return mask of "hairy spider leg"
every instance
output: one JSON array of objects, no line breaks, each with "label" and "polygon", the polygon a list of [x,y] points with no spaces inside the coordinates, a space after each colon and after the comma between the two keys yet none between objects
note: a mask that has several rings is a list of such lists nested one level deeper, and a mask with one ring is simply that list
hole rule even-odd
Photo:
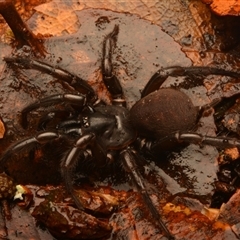
[{"label": "hairy spider leg", "polygon": [[12,31],[18,44],[18,47],[22,47],[24,45],[29,45],[32,49],[36,55],[39,54],[42,56],[44,56],[46,52],[45,48],[43,44],[43,41],[34,35],[33,33],[24,22],[17,11],[13,3],[13,1],[9,0],[0,0],[0,13],[8,24]]},{"label": "hairy spider leg", "polygon": [[25,128],[26,129],[28,125],[28,123],[27,116],[29,112],[36,109],[40,107],[46,107],[54,105],[54,104],[67,103],[74,105],[76,105],[80,108],[86,105],[86,96],[81,94],[55,94],[57,95],[52,95],[39,100],[27,106],[22,110],[21,123],[24,129]]},{"label": "hairy spider leg", "polygon": [[217,68],[209,67],[194,66],[190,67],[183,67],[177,66],[175,67],[171,67],[159,69],[150,79],[144,88],[141,94],[142,98],[154,91],[158,90],[160,87],[169,76],[177,77],[180,76],[191,76],[198,75],[203,76],[214,75],[229,76],[234,78],[238,78],[240,77],[240,73]]},{"label": "hairy spider leg", "polygon": [[155,222],[153,223],[155,224],[159,227],[160,227],[162,231],[164,236],[171,240],[175,239],[170,233],[165,224],[162,220],[162,218],[159,212],[154,205],[150,197],[146,187],[144,183],[144,179],[138,169],[138,168],[137,164],[136,166],[137,158],[136,154],[132,151],[128,149],[126,150],[121,152],[122,159],[124,168],[126,172],[130,175],[133,182],[138,191],[141,195],[143,199],[143,200],[148,207]]},{"label": "hairy spider leg", "polygon": [[66,70],[60,68],[54,67],[46,63],[37,60],[33,60],[28,58],[18,57],[5,57],[4,59],[7,63],[11,65],[11,64],[28,69],[35,69],[40,71],[51,75],[64,82],[66,82],[76,91],[87,95],[88,101],[95,102],[96,100],[96,96],[94,91],[90,85],[87,82],[76,75],[72,74]]}]

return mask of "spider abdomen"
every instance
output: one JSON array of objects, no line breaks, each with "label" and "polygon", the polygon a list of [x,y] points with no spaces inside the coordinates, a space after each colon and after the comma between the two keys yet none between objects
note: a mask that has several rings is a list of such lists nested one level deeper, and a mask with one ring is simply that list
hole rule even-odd
[{"label": "spider abdomen", "polygon": [[184,93],[178,90],[170,88],[166,88],[164,89],[160,89],[148,95],[137,102],[132,108],[130,112],[130,118],[133,124],[140,135],[147,137],[153,137],[157,139],[163,138],[170,135],[172,133],[178,131],[185,131],[192,130],[196,124],[197,120],[198,112],[197,108],[194,106],[190,98]]}]

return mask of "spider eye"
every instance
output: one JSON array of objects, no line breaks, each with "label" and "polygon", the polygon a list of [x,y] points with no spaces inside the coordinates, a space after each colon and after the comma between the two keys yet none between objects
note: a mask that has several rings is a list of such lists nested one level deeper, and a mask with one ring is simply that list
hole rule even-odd
[{"label": "spider eye", "polygon": [[88,128],[89,126],[89,121],[88,117],[83,117],[83,127]]}]

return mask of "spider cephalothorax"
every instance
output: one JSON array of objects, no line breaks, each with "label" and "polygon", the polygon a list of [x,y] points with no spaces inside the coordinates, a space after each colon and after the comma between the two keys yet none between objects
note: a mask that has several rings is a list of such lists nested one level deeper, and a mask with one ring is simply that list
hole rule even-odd
[{"label": "spider cephalothorax", "polygon": [[[217,138],[209,136],[203,136],[194,132],[194,128],[201,114],[200,109],[194,106],[189,97],[178,90],[170,88],[161,89],[162,84],[168,76],[207,75],[213,74],[240,77],[238,73],[215,68],[201,67],[172,67],[160,70],[151,78],[142,92],[142,97],[131,109],[127,109],[123,91],[119,81],[112,71],[112,53],[117,40],[119,26],[115,25],[113,31],[105,37],[103,41],[102,68],[103,80],[112,98],[112,105],[107,105],[98,100],[97,96],[90,85],[86,82],[63,69],[57,69],[40,61],[23,58],[9,57],[4,59],[8,64],[28,68],[34,68],[53,75],[80,89],[82,93],[72,94],[68,93],[49,96],[27,106],[22,111],[22,124],[25,129],[28,125],[28,113],[40,107],[46,107],[62,103],[72,106],[64,112],[69,112],[64,118],[59,120],[54,130],[48,130],[48,124],[57,117],[57,112],[53,111],[44,115],[39,124],[40,131],[34,136],[22,140],[9,147],[1,159],[1,164],[11,156],[23,150],[37,145],[41,146],[49,142],[63,138],[70,138],[74,141],[70,149],[64,155],[61,166],[61,171],[67,189],[71,194],[79,210],[83,208],[79,200],[74,193],[72,175],[77,162],[92,155],[101,165],[109,159],[116,161],[122,161],[122,165],[133,181],[152,215],[155,223],[169,239],[173,238],[169,231],[163,222],[149,195],[144,179],[138,170],[137,163],[138,155],[135,146],[140,146],[142,151],[146,150],[154,154],[156,149],[162,148],[166,141],[208,144],[224,147],[235,146],[240,148],[240,143],[237,139]],[[137,141],[144,142],[143,144],[133,144]]]}]

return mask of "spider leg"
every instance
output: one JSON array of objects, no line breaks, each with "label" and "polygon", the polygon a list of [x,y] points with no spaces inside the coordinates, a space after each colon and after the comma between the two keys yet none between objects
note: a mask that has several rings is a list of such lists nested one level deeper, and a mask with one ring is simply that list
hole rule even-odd
[{"label": "spider leg", "polygon": [[174,136],[176,140],[180,142],[183,141],[189,143],[193,143],[198,144],[215,146],[219,148],[224,148],[237,147],[239,150],[240,148],[240,140],[239,140],[235,138],[220,137],[204,136],[204,135],[193,132],[185,132],[187,133],[181,132],[183,133],[179,132],[174,134]]},{"label": "spider leg", "polygon": [[59,139],[65,136],[56,132],[45,131],[37,134],[36,136],[24,139],[9,147],[5,153],[4,153],[2,158],[0,159],[0,163],[2,164],[6,163],[4,162],[13,155],[18,153],[24,150],[25,149],[32,149],[36,146],[38,145],[42,145],[51,141]]},{"label": "spider leg", "polygon": [[17,11],[13,3],[13,1],[9,0],[4,0],[0,1],[0,13],[8,24],[14,34],[16,41],[17,39],[18,47],[22,47],[24,45],[28,45],[33,49],[35,53],[38,53],[43,56],[45,55],[46,51],[42,40],[37,38],[28,27],[24,22]]},{"label": "spider leg", "polygon": [[[103,149],[95,140],[95,135],[91,133],[81,136],[75,141],[74,146],[67,154],[64,158],[61,165],[62,169],[62,175],[64,179],[66,187],[69,192],[72,196],[76,205],[79,209],[83,209],[83,207],[79,200],[74,193],[72,182],[72,174],[78,161],[80,156],[84,157],[84,150],[90,145],[92,146],[94,154],[99,153],[97,155],[100,159],[100,161],[106,158],[106,154]],[[24,139],[9,147],[0,160],[0,163],[3,165],[9,158],[15,154],[19,153],[24,150],[28,149],[32,149],[38,145],[43,145],[49,142],[62,138],[66,137],[66,134],[61,134],[57,132],[44,131],[37,134],[36,136]],[[71,129],[77,134],[82,134],[75,129]]]},{"label": "spider leg", "polygon": [[9,64],[20,66],[27,69],[35,69],[40,71],[51,75],[59,79],[64,82],[66,82],[71,86],[77,91],[87,95],[87,97],[90,101],[94,102],[96,101],[96,97],[94,91],[90,85],[84,80],[77,76],[72,74],[66,70],[60,68],[56,68],[46,63],[36,60],[32,60],[27,58],[19,57],[5,57],[4,60]]},{"label": "spider leg", "polygon": [[126,102],[124,98],[123,93],[122,87],[117,77],[113,74],[112,57],[113,49],[116,44],[116,40],[119,30],[119,26],[115,24],[113,31],[106,36],[103,43],[103,50],[102,67],[103,79],[104,83],[111,95],[113,99],[113,101],[112,101],[114,105],[126,106]]},{"label": "spider leg", "polygon": [[145,203],[148,207],[153,218],[158,227],[160,227],[164,235],[169,239],[175,239],[170,233],[169,231],[162,220],[161,216],[156,208],[153,203],[145,186],[143,177],[142,176],[137,167],[136,160],[137,157],[130,149],[126,150],[121,153],[123,161],[123,165],[125,170],[131,177],[138,191],[141,195]]},{"label": "spider leg", "polygon": [[64,103],[68,103],[73,105],[77,105],[80,108],[86,105],[86,98],[84,95],[80,94],[55,94],[57,95],[52,95],[39,100],[27,106],[22,110],[21,123],[24,129],[25,128],[26,129],[28,125],[28,123],[27,116],[29,112],[36,109],[40,107],[46,107],[51,106],[55,104]]},{"label": "spider leg", "polygon": [[64,158],[61,166],[62,174],[65,184],[66,188],[71,195],[78,209],[84,210],[84,208],[74,192],[72,181],[72,176],[75,169],[77,163],[81,157],[84,158],[84,151],[85,151],[87,147],[92,146],[93,156],[97,151],[98,155],[97,154],[98,158],[106,160],[106,154],[101,147],[96,141],[95,134],[91,133],[90,133],[79,137],[76,141],[75,140],[74,146],[67,154]]},{"label": "spider leg", "polygon": [[188,67],[183,67],[175,66],[177,67],[173,67],[163,68],[159,70],[153,75],[144,88],[141,94],[142,98],[154,91],[159,89],[160,87],[169,76],[177,77],[180,76],[186,76],[199,75],[203,76],[214,75],[218,75],[229,76],[234,78],[238,78],[240,77],[240,73],[226,70],[217,68],[207,67],[196,66]]},{"label": "spider leg", "polygon": [[210,136],[204,135],[194,132],[175,132],[166,137],[162,139],[160,139],[153,144],[149,144],[147,147],[149,151],[155,152],[159,152],[159,149],[168,149],[176,145],[175,142],[182,143],[189,143],[203,145],[208,145],[215,146],[218,148],[227,148],[236,147],[240,150],[240,142],[237,138],[217,137]]}]

